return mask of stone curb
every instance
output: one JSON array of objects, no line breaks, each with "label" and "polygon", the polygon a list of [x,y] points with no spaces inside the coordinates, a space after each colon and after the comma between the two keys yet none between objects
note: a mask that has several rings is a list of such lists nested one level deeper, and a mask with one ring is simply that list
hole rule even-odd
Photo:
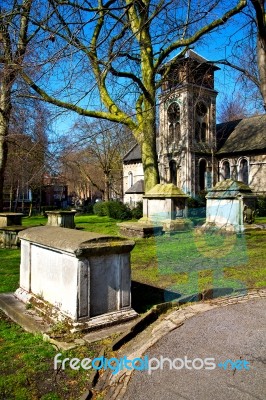
[{"label": "stone curb", "polygon": [[[136,322],[131,329],[126,332],[118,337],[112,344],[112,350],[116,351],[126,343],[135,337],[138,333],[142,332],[145,328],[158,319],[162,314],[166,312],[170,309],[176,307],[184,306],[188,303],[193,303],[201,301],[212,300],[214,290],[219,291],[219,295],[228,295],[228,293],[232,292],[230,288],[213,288],[213,289],[199,293],[182,297],[178,299],[168,302],[161,303],[154,306],[143,315],[142,317],[138,318]],[[235,297],[238,293],[242,293],[243,289],[233,291]],[[242,296],[244,294],[239,294]]]},{"label": "stone curb", "polygon": [[[92,389],[96,384],[99,378],[99,370],[94,370],[92,373],[91,377],[91,381],[88,386],[88,388],[79,399],[80,400],[87,400],[92,399],[93,395],[93,393]],[[104,345],[96,358],[104,356],[106,348]],[[97,366],[99,365],[99,362],[96,362]]]},{"label": "stone curb", "polygon": [[[130,341],[139,334],[139,348],[135,349],[131,354],[126,353],[129,359],[143,356],[144,353],[161,338],[171,331],[183,325],[186,320],[196,315],[210,310],[219,307],[246,302],[253,299],[266,298],[266,287],[259,289],[251,289],[247,290],[246,294],[236,293],[234,295],[212,299],[204,300],[204,293],[200,294],[203,300],[193,304],[183,304],[184,298],[181,304],[177,301],[162,304],[155,306],[142,317],[130,331],[121,336],[112,343],[112,349],[117,350]],[[133,370],[121,371],[116,375],[112,375],[110,371],[105,372],[98,381],[93,389],[95,394],[106,391],[105,400],[122,400],[127,388],[128,383],[131,377]],[[174,307],[178,307],[178,309],[174,310],[161,319],[157,324],[152,325],[162,314]],[[145,332],[140,330],[141,328],[150,330],[148,338],[140,338],[142,335],[145,336]]]}]

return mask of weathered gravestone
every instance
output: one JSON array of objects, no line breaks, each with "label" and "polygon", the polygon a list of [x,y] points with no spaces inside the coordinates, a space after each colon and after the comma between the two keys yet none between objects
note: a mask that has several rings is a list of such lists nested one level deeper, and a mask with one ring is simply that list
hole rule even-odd
[{"label": "weathered gravestone", "polygon": [[26,228],[21,225],[21,224],[23,213],[18,213],[8,212],[6,213],[0,213],[0,247],[5,248],[15,248],[19,247],[20,243],[19,239],[18,238],[18,233]]},{"label": "weathered gravestone", "polygon": [[249,186],[239,181],[235,181],[231,179],[228,179],[216,184],[207,195],[206,221],[202,228],[206,230],[210,228],[218,228],[229,232],[240,233],[244,231],[244,223],[250,223],[254,222],[256,202],[256,197]]},{"label": "weathered gravestone", "polygon": [[131,307],[131,279],[130,252],[134,246],[134,242],[121,238],[57,227],[46,226],[30,228],[19,234],[21,243],[20,287],[15,293],[18,298],[26,303],[30,303],[37,307],[50,318],[57,320],[67,319],[71,325],[77,329],[87,330],[128,320],[138,315]]},{"label": "weathered gravestone", "polygon": [[61,210],[55,210],[53,211],[46,211],[46,213],[48,217],[47,225],[50,226],[62,227],[67,228],[74,229],[75,227],[74,217],[76,213],[76,210],[69,211]]}]

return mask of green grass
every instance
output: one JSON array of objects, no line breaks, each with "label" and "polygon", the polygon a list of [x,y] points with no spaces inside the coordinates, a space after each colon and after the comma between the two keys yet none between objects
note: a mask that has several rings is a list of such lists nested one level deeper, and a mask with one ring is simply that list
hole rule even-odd
[{"label": "green grass", "polygon": [[[53,400],[78,399],[87,388],[90,380],[91,371],[75,371],[68,368],[64,371],[54,371],[53,362],[54,357],[59,351],[48,343],[44,342],[41,335],[36,335],[26,332],[7,317],[0,310],[0,399],[17,400]],[[19,276],[20,250],[8,249],[0,249],[0,293],[7,292],[13,292],[19,287]],[[82,346],[77,349],[65,352],[61,351],[62,358],[69,357],[77,357],[81,359],[87,357],[93,358],[97,355],[100,348],[100,342],[94,345]],[[34,217],[32,218],[23,218],[23,226],[45,225],[47,220],[43,217]]]},{"label": "green grass", "polygon": [[[240,287],[259,287],[266,286],[266,265],[265,261],[266,253],[266,231],[254,231],[240,237],[216,235],[196,235],[192,232],[180,234],[169,237],[160,236],[155,238],[141,239],[135,239],[136,244],[131,254],[132,277],[135,281],[162,289],[174,291],[182,295],[196,291],[206,290],[214,286],[239,288]],[[76,228],[106,234],[119,235],[118,221],[107,217],[100,217],[92,215],[84,215],[75,217]],[[46,224],[46,219],[42,217],[23,218],[23,224],[28,225]],[[258,217],[255,221],[260,224],[266,224],[266,217]]]},{"label": "green grass", "polygon": [[[167,237],[163,236],[154,238],[140,239],[135,240],[136,244],[131,254],[132,276],[132,297],[133,305],[139,312],[143,312],[154,304],[175,298],[177,296],[189,294],[218,287],[243,288],[257,288],[266,286],[266,231],[256,231],[248,232],[244,236],[198,235],[192,231]],[[48,344],[43,342],[41,337],[27,333],[0,313],[0,355],[1,359],[0,372],[0,398],[26,400],[37,399],[48,400],[77,399],[88,384],[90,377],[87,373],[76,372],[69,369],[56,374],[53,368],[53,357],[58,351]],[[12,250],[0,249],[0,292],[12,292],[18,287],[20,254],[19,250]],[[106,217],[88,216],[84,215],[75,217],[75,222],[78,229],[106,234],[119,235],[117,221]],[[71,355],[81,358],[96,355],[98,347],[96,343],[95,347],[89,346],[80,348],[74,351],[65,353],[67,357]],[[23,218],[23,226],[46,225],[47,219],[43,217]],[[259,217],[257,223],[266,223],[266,218]]]},{"label": "green grass", "polygon": [[19,284],[19,274],[20,254],[20,250],[8,249],[0,249],[0,293],[7,292],[13,292],[18,288]]},{"label": "green grass", "polygon": [[[77,400],[85,390],[89,380],[89,374],[87,370],[86,372],[75,371],[68,369],[58,372],[54,370],[53,361],[55,354],[59,352],[50,344],[43,341],[41,335],[35,335],[25,332],[19,326],[12,322],[0,311],[0,339],[1,353],[0,376],[0,398],[10,400],[14,399],[21,400],[45,399],[56,400],[70,399]],[[90,348],[84,346],[74,350],[66,352],[62,351],[62,358],[69,357],[77,357],[82,358],[95,356],[94,347]]]}]

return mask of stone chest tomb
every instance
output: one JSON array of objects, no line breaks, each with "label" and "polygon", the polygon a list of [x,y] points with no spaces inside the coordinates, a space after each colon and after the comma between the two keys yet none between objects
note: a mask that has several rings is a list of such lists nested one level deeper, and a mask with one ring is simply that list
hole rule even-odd
[{"label": "stone chest tomb", "polygon": [[206,218],[206,222],[203,226],[204,229],[215,227],[231,232],[240,233],[244,231],[244,225],[246,222],[250,223],[254,222],[256,203],[256,197],[249,186],[241,182],[230,179],[227,179],[216,184],[206,196],[207,201]]},{"label": "stone chest tomb", "polygon": [[133,318],[138,314],[131,308],[131,294],[130,290],[131,282],[130,253],[135,242],[121,238],[57,227],[46,226],[30,228],[20,233],[21,247],[20,288],[16,291],[16,295],[20,300],[34,304],[42,302],[50,306],[49,313],[56,316],[61,320],[65,318],[72,321],[75,327],[79,325],[84,328],[95,328]]}]

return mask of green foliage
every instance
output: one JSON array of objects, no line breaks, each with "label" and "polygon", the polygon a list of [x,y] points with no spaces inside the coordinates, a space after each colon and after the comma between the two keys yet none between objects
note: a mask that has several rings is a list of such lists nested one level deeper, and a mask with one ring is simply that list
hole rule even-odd
[{"label": "green foliage", "polygon": [[188,198],[188,217],[193,218],[205,218],[206,216],[206,197],[205,199],[206,194],[205,192],[201,192],[199,195],[194,198],[192,197]]},{"label": "green foliage", "polygon": [[257,202],[256,207],[258,216],[263,217],[261,216],[266,216],[266,196],[259,196],[257,200]]},{"label": "green foliage", "polygon": [[86,214],[92,215],[93,213],[93,204],[91,203],[85,202],[85,203],[82,210],[83,213]]},{"label": "green foliage", "polygon": [[123,203],[116,201],[108,201],[106,202],[99,202],[94,205],[93,209],[94,213],[98,216],[107,216],[114,219],[127,220],[132,218],[132,214],[131,211],[127,205]]},{"label": "green foliage", "polygon": [[132,214],[132,218],[137,219],[139,219],[143,217],[143,203],[144,202],[140,201],[138,203],[137,201],[136,207],[131,210]]}]

